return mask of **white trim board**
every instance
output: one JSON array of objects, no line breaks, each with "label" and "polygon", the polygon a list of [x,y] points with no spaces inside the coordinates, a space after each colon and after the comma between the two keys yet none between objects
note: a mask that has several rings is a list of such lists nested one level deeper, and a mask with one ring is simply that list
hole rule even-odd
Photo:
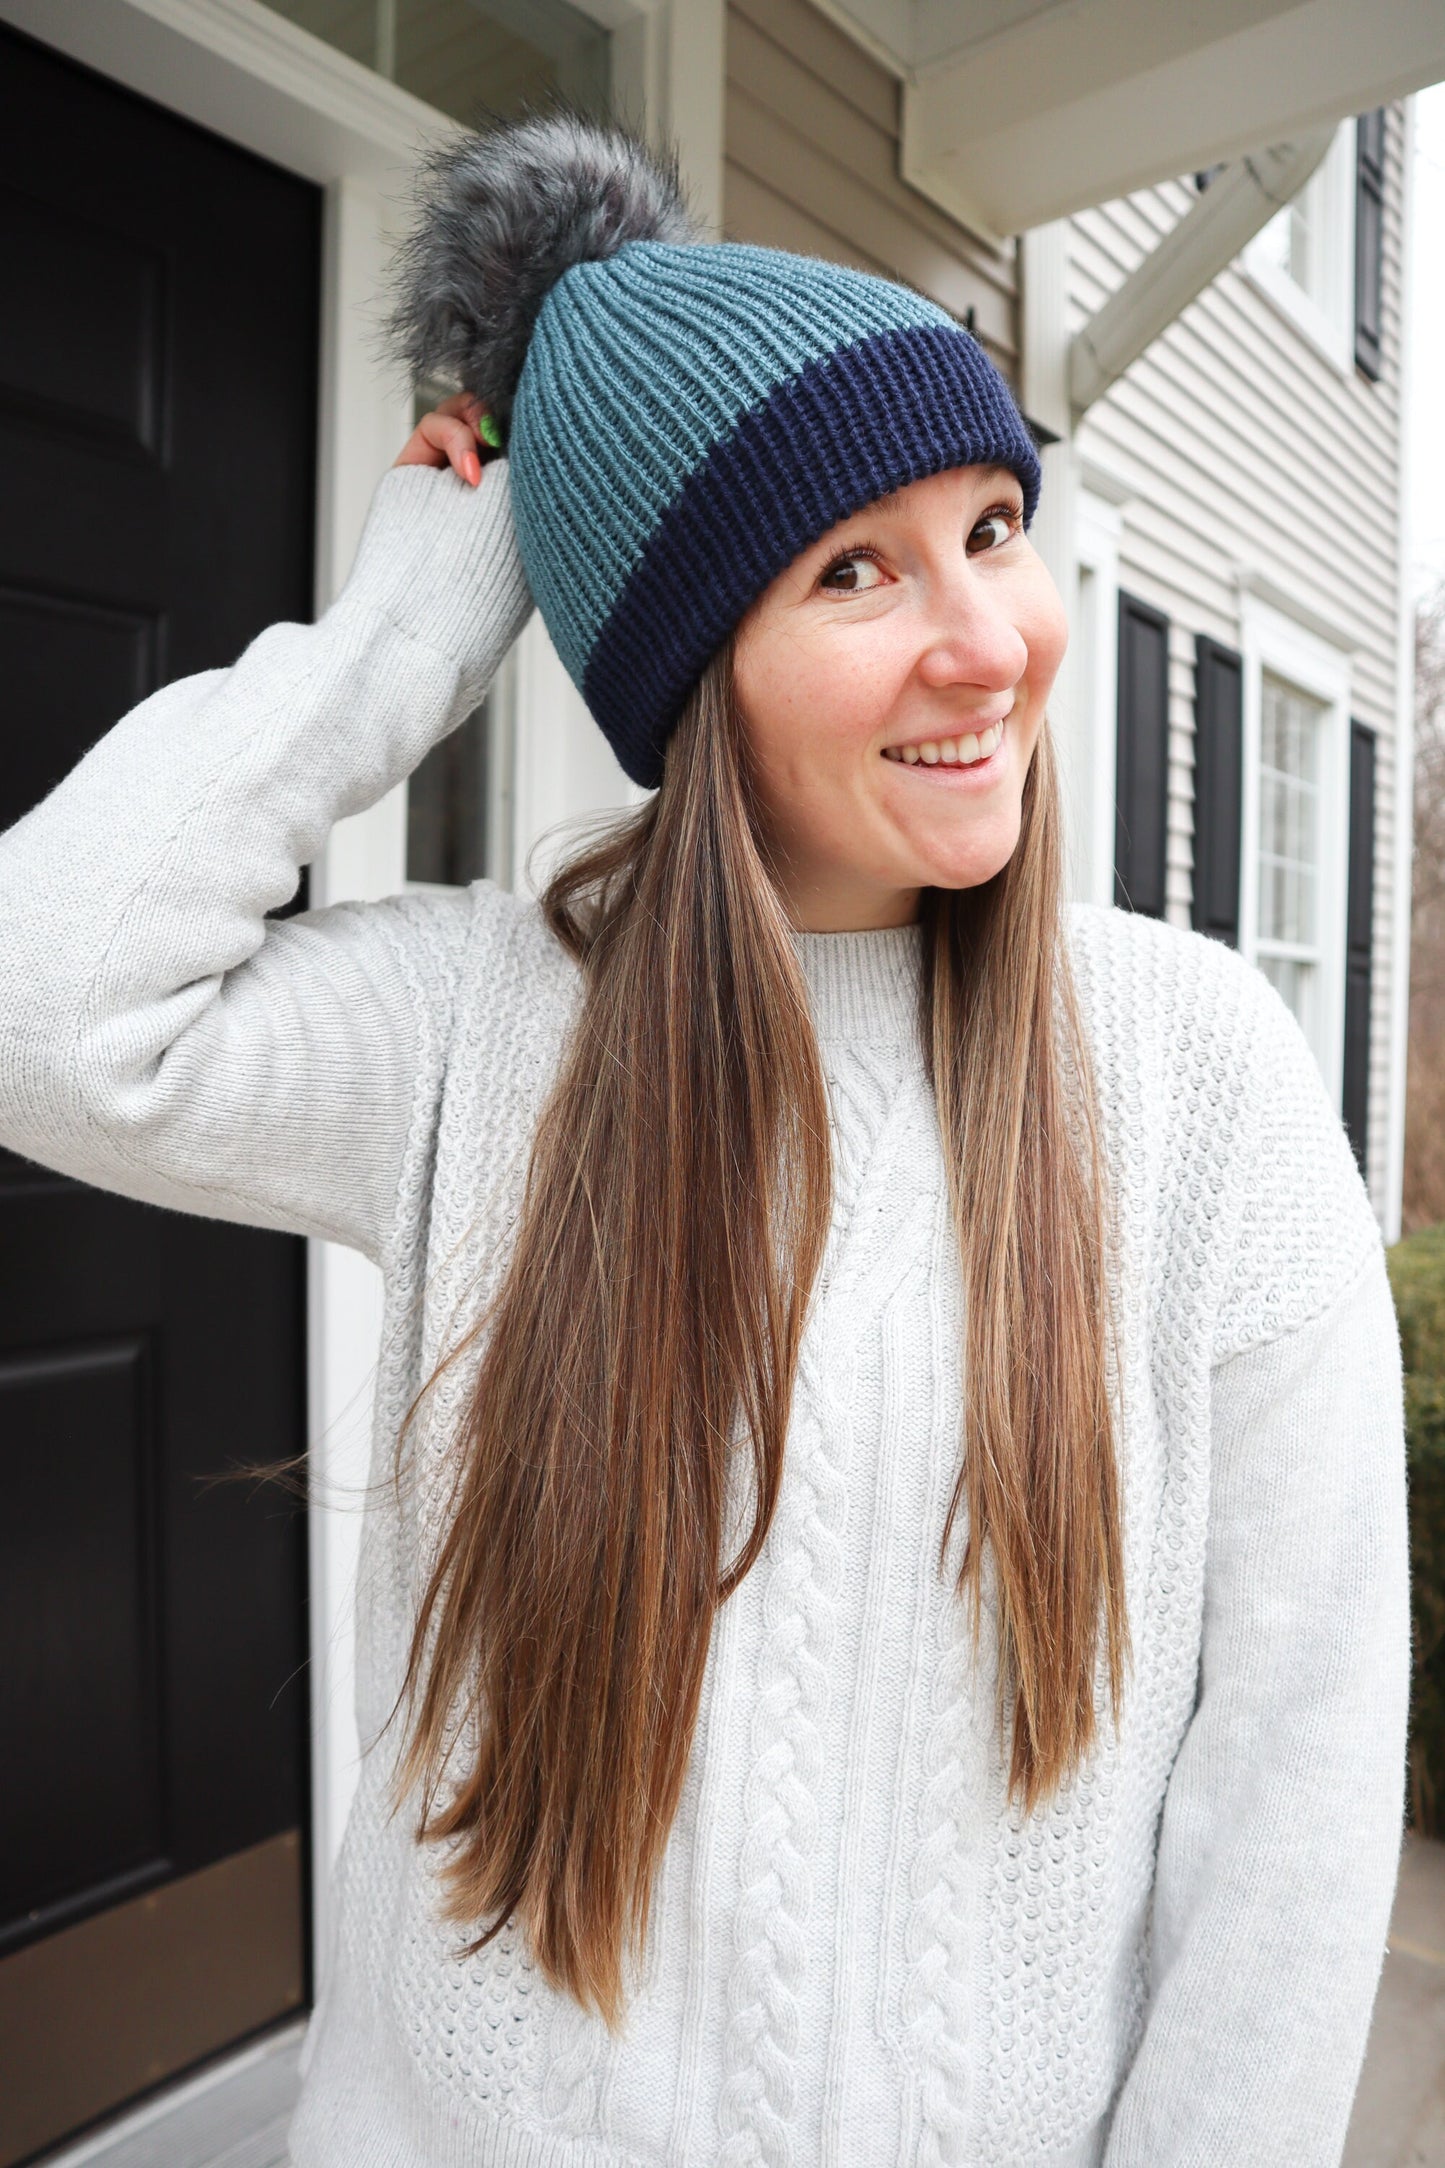
[{"label": "white trim board", "polygon": [[[1383,1239],[1392,1244],[1401,1236],[1408,1047],[1408,1019],[1412,912],[1415,725],[1414,602],[1409,581],[1402,576],[1397,583],[1398,608],[1395,717],[1392,892],[1389,949],[1390,993],[1389,1066],[1383,1206]],[[1417,111],[1413,96],[1405,103],[1402,163],[1400,379],[1398,395],[1401,418],[1400,487],[1397,510],[1397,566],[1413,563],[1414,473],[1411,441],[1416,263],[1414,204]]]},{"label": "white trim board", "polygon": [[456,123],[254,0],[64,0],[0,0],[0,17],[65,54],[286,169],[324,185],[345,174],[380,187],[402,186],[421,146],[456,130]]},{"label": "white trim board", "polygon": [[285,2136],[299,2087],[298,2064],[305,2026],[293,2021],[179,2081],[72,2146],[46,2156],[45,2168],[286,2168]]},{"label": "white trim board", "polygon": [[1236,568],[1235,579],[1241,598],[1249,597],[1309,635],[1318,642],[1348,657],[1355,652],[1355,643],[1346,630],[1261,569],[1242,563]]}]

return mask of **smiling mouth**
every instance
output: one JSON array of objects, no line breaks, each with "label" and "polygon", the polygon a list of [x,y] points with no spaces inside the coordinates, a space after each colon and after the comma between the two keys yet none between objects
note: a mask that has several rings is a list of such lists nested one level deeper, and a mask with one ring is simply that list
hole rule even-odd
[{"label": "smiling mouth", "polygon": [[975,768],[988,761],[997,750],[1004,736],[1004,721],[999,720],[980,733],[969,733],[954,737],[883,748],[883,757],[898,764],[933,769]]}]

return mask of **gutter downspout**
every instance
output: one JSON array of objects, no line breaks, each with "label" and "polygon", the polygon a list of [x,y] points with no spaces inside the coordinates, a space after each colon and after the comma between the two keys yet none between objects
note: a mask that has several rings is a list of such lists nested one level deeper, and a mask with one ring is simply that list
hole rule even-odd
[{"label": "gutter downspout", "polygon": [[1256,152],[1228,167],[1073,337],[1069,349],[1069,397],[1076,421],[1298,191],[1317,169],[1337,131],[1333,122],[1290,143],[1282,143]]}]

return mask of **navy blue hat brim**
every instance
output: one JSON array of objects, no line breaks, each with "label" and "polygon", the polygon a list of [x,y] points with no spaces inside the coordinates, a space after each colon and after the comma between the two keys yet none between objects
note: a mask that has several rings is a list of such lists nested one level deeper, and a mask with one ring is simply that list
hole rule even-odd
[{"label": "navy blue hat brim", "polygon": [[840,520],[905,484],[961,465],[996,464],[1009,468],[1022,484],[1025,528],[1037,508],[1041,473],[1036,448],[1008,387],[976,341],[962,329],[929,325],[887,332],[840,349],[787,379],[710,450],[662,518],[602,628],[585,671],[584,696],[631,780],[648,789],[661,783],[666,738],[708,662],[755,599],[795,557]]}]

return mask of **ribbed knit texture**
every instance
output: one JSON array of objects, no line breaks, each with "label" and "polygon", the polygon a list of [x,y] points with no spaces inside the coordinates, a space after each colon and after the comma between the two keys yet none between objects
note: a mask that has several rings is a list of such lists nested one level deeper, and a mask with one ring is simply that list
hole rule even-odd
[{"label": "ribbed knit texture", "polygon": [[[1216,943],[1123,913],[1076,907],[1069,925],[1122,1227],[1125,1560],[1136,1660],[1122,1728],[1054,1804],[1028,1822],[1008,1805],[993,1718],[991,1637],[975,1670],[964,1615],[934,1564],[962,1435],[963,1303],[932,1104],[914,1033],[915,933],[798,936],[828,1082],[836,1176],[833,1222],[802,1357],[780,1506],[761,1559],[716,1624],[696,1740],[623,2042],[548,1989],[514,1928],[470,1960],[436,1918],[437,1865],[385,1811],[388,1741],[367,1755],[338,1873],[337,1927],[291,2144],[295,2168],[876,2168],[877,2163],[1037,2168],[1332,2168],[1338,2160],[1384,1946],[1401,1827],[1408,1623],[1400,1360],[1377,1225],[1301,1033],[1265,980]],[[379,799],[470,706],[525,611],[500,464],[474,494],[447,474],[402,468],[383,480],[348,590],[317,627],[273,627],[232,668],[168,688],[124,720],[0,846],[0,1140],[52,1166],[156,1202],[348,1240],[382,1263],[387,1295],[358,1603],[359,1720],[374,1741],[391,1710],[471,1368],[460,1362],[427,1405],[399,1506],[387,1478],[400,1414],[505,1265],[533,1128],[576,1005],[577,978],[530,906],[487,885],[265,920],[338,817]]]},{"label": "ribbed knit texture", "polygon": [[805,544],[886,491],[953,466],[996,462],[1019,474],[1029,522],[1039,495],[1039,458],[1006,383],[976,340],[936,305],[892,282],[815,259],[739,244],[632,243],[605,260],[574,265],[551,290],[538,317],[517,392],[509,443],[517,533],[527,577],[560,655],[631,777],[648,788],[659,782],[665,736],[702,668],[754,599]]}]

